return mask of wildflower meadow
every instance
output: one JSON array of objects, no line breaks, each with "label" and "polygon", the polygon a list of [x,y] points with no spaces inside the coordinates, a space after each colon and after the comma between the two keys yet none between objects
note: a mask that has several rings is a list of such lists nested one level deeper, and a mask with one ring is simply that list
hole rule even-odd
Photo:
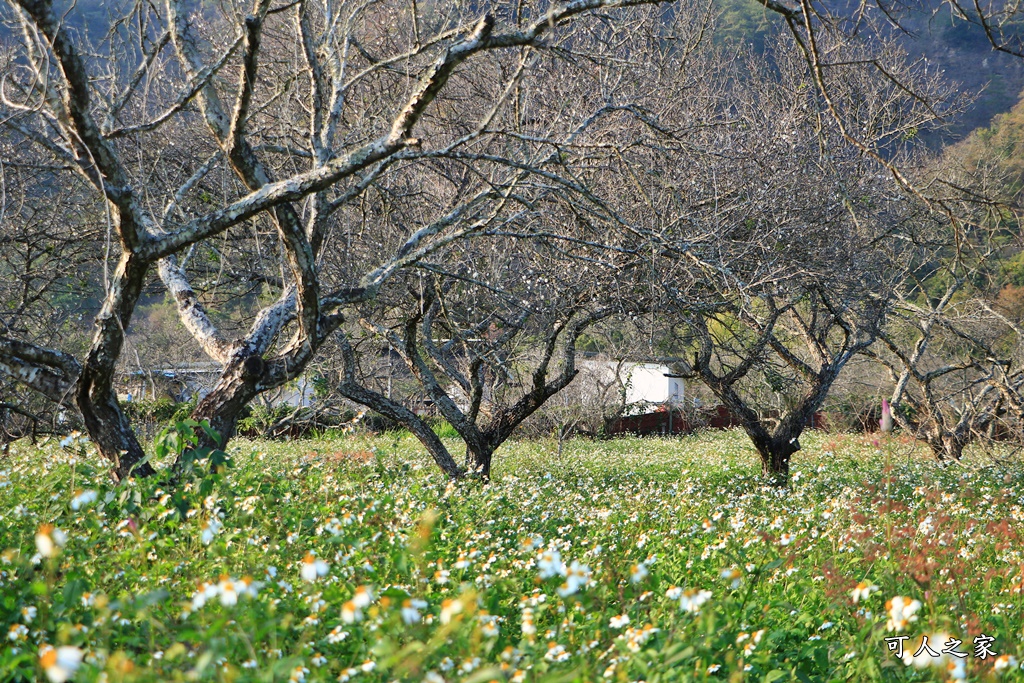
[{"label": "wildflower meadow", "polygon": [[413,681],[465,683],[496,681],[1024,681],[1024,556],[1024,467],[1016,458],[974,454],[958,465],[941,469],[910,441],[855,435],[809,434],[787,489],[763,485],[756,456],[743,433],[729,430],[673,439],[572,440],[558,457],[555,443],[528,440],[507,445],[496,457],[493,481],[448,482],[408,434],[344,435],[283,443],[237,441],[215,462],[200,461],[173,487],[155,477],[112,484],[105,465],[84,441],[15,446],[0,462],[0,681]]}]

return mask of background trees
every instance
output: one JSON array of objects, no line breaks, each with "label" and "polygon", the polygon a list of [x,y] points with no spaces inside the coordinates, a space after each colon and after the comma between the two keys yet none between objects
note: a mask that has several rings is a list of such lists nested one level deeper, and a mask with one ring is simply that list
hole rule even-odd
[{"label": "background trees", "polygon": [[[867,353],[888,367],[895,387],[892,396],[897,423],[928,443],[938,459],[959,459],[968,442],[1017,432],[1020,412],[1019,339],[1013,282],[1008,282],[1019,254],[1019,174],[1015,169],[1014,113],[997,119],[992,129],[979,131],[967,144],[948,150],[942,163],[913,174],[888,155],[886,145],[871,139],[868,130],[844,122],[844,108],[835,105],[843,89],[829,77],[840,67],[822,46],[836,40],[842,41],[865,28],[879,30],[871,11],[877,9],[898,29],[916,19],[907,7],[881,2],[855,8],[841,4],[829,7],[766,2],[764,6],[783,17],[809,68],[817,88],[845,139],[886,167],[900,185],[928,210],[928,219],[938,221],[919,232],[913,228],[901,237],[908,242],[893,272],[901,273],[892,302],[891,321],[882,335],[883,349]],[[992,48],[1007,55],[1022,57],[1018,6],[999,2],[969,4],[952,1],[941,7],[950,11],[953,26],[977,25]],[[907,76],[888,71],[889,61],[870,60],[869,66],[922,104],[931,101],[926,89]]]},{"label": "background trees", "polygon": [[[490,235],[463,247],[459,260],[445,259],[444,264],[422,264],[428,272],[393,299],[382,295],[360,320],[367,333],[378,341],[369,348],[380,348],[381,342],[396,350],[434,409],[454,428],[466,443],[466,466],[489,478],[493,453],[523,422],[576,377],[576,346],[582,333],[619,310],[607,295],[612,281],[625,273],[611,261],[607,244],[588,251],[577,241],[570,255],[565,248],[565,234],[551,239],[537,235],[543,228],[521,235]],[[424,440],[425,428],[411,410],[399,411],[386,404],[378,392],[375,405],[351,385],[356,379],[351,376],[342,386],[343,393],[396,419]],[[440,447],[427,434],[425,444],[432,449]]]},{"label": "background trees", "polygon": [[996,439],[1005,441],[1019,437],[1021,400],[1020,315],[1012,273],[1020,247],[1019,211],[1014,208],[1014,183],[1007,183],[1006,168],[990,157],[978,164],[970,144],[951,150],[932,174],[938,181],[932,191],[944,188],[946,206],[958,205],[954,224],[933,215],[917,224],[912,245],[903,251],[902,279],[895,288],[889,320],[880,337],[881,343],[866,353],[888,370],[893,388],[891,396],[896,424],[928,445],[939,461],[959,460],[970,443],[989,445]]},{"label": "background trees", "polygon": [[[11,340],[2,347],[12,377],[40,391],[73,390],[88,431],[120,476],[151,471],[113,390],[112,377],[136,306],[155,265],[186,326],[206,354],[225,368],[219,382],[194,411],[225,439],[233,435],[240,409],[257,394],[295,378],[342,323],[344,307],[372,299],[392,275],[446,245],[540,208],[528,181],[537,176],[579,193],[554,143],[567,143],[601,117],[586,102],[563,102],[556,120],[533,120],[531,81],[553,83],[559,76],[536,48],[558,49],[576,39],[571,31],[550,40],[547,35],[599,7],[610,11],[622,3],[597,1],[499,9],[480,18],[461,6],[418,8],[383,3],[368,5],[256,2],[247,14],[192,8],[176,1],[135,7],[113,21],[101,45],[92,46],[44,0],[25,0],[11,9],[25,36],[13,63],[4,118],[18,148],[45,155],[61,172],[76,173],[104,198],[116,265],[111,265],[91,347],[81,363],[52,349]],[[237,247],[245,257],[225,264],[235,271],[250,272],[269,289],[270,299],[237,337],[224,333],[193,286],[191,269],[202,259],[224,261],[231,250],[217,250],[217,239]],[[628,14],[590,19],[589,30],[624,36]],[[349,248],[356,233],[368,248]],[[504,125],[509,117],[521,123],[519,131]]]},{"label": "background trees", "polygon": [[[910,62],[892,41],[860,39],[835,17],[809,7],[767,3],[791,29],[789,39],[763,35],[764,54],[745,55],[712,40],[718,8],[711,4],[666,10],[598,0],[539,6],[502,5],[479,17],[471,7],[260,1],[245,9],[196,7],[175,1],[133,7],[112,21],[71,13],[62,20],[44,0],[20,0],[8,13],[22,35],[7,50],[2,140],[16,174],[3,206],[15,242],[32,247],[5,254],[7,272],[29,274],[4,294],[14,302],[0,346],[4,376],[57,401],[73,398],[85,426],[119,475],[152,472],[114,391],[113,376],[126,357],[143,367],[143,344],[124,353],[138,306],[166,294],[194,348],[223,369],[217,383],[192,412],[228,440],[249,401],[297,379],[326,348],[340,357],[334,389],[412,428],[448,474],[461,469],[409,400],[383,390],[371,373],[384,347],[407,367],[421,397],[449,421],[467,444],[470,465],[487,472],[496,447],[574,377],[577,340],[596,322],[643,314],[666,333],[661,347],[692,358],[691,370],[739,417],[764,458],[766,472],[783,477],[801,432],[848,361],[882,334],[891,351],[875,357],[906,365],[894,340],[913,337],[885,328],[886,316],[929,317],[914,279],[925,279],[914,226],[928,213],[946,218],[960,243],[968,204],[989,196],[950,177],[918,173],[914,150],[924,132],[958,109],[951,91],[932,70]],[[68,284],[67,257],[90,262],[78,284],[95,288],[96,329],[89,346],[64,352],[57,291]],[[60,188],[67,225],[54,222],[53,188]],[[933,250],[927,258],[948,262],[949,251]],[[757,409],[767,393],[776,410]]]},{"label": "background trees", "polygon": [[[636,222],[647,228],[646,299],[668,324],[675,350],[690,357],[690,376],[703,382],[743,425],[762,457],[766,473],[786,480],[789,457],[800,448],[798,439],[848,361],[873,343],[883,323],[900,271],[899,246],[904,224],[918,209],[880,160],[869,157],[843,133],[853,127],[894,164],[907,162],[907,144],[919,129],[936,122],[936,110],[950,105],[950,93],[934,78],[920,79],[892,45],[837,41],[826,48],[831,59],[849,64],[848,69],[829,71],[829,100],[810,86],[814,74],[798,51],[779,43],[772,66],[751,58],[718,65],[728,90],[708,93],[705,111],[694,112],[686,100],[661,114],[662,128],[648,132],[662,143],[636,146],[624,156],[624,164],[636,181],[644,200],[635,202]],[[872,60],[882,61],[901,78],[914,81],[922,96],[911,98],[892,81],[873,71]],[[677,89],[666,67],[662,82]],[[778,399],[766,406],[765,393]]]},{"label": "background trees", "polygon": [[[77,324],[91,303],[78,295],[96,284],[96,274],[90,265],[102,251],[103,228],[94,202],[90,200],[79,183],[60,190],[51,187],[41,194],[35,189],[50,178],[54,169],[43,159],[28,157],[17,162],[0,164],[0,294],[0,332],[6,344],[15,338],[35,344],[52,345],[60,342],[70,349],[82,349],[88,339],[77,330]],[[47,376],[45,397],[28,392],[10,378],[22,369],[16,359],[8,359],[0,376],[0,439],[3,443],[28,434],[49,433],[74,424],[74,417],[62,408],[73,406],[73,395],[68,384],[58,376]],[[71,239],[65,239],[67,221],[77,226]],[[4,159],[12,156],[9,147],[0,151]],[[72,380],[78,370],[69,368]]]}]

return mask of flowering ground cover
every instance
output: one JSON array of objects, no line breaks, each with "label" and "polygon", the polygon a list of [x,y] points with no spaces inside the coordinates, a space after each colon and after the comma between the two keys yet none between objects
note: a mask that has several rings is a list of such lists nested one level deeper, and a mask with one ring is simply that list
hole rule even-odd
[{"label": "flowering ground cover", "polygon": [[350,436],[292,443],[233,442],[230,462],[220,473],[185,478],[176,489],[154,479],[113,486],[86,444],[16,445],[0,465],[0,679],[65,681],[526,681],[885,681],[1024,680],[1024,557],[1024,465],[977,456],[962,465],[941,470],[908,443],[855,436],[811,435],[796,458],[792,486],[784,491],[760,485],[756,457],[741,432],[719,432],[672,440],[572,441],[560,459],[549,442],[520,442],[497,455],[494,483],[448,485],[411,438]]}]

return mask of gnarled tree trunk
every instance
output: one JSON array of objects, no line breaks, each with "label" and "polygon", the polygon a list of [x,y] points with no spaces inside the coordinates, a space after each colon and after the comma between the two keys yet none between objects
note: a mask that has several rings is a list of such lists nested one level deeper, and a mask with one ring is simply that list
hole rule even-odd
[{"label": "gnarled tree trunk", "polygon": [[494,450],[485,447],[478,449],[470,449],[467,465],[468,469],[485,481],[490,481],[492,459]]},{"label": "gnarled tree trunk", "polygon": [[[137,18],[146,31],[130,31],[110,49],[84,45],[67,8],[50,0],[16,0],[12,20],[21,22],[24,45],[11,57],[10,98],[5,98],[0,123],[17,127],[16,138],[45,150],[47,167],[76,170],[105,201],[110,255],[121,251],[117,272],[104,275],[105,299],[89,355],[77,373],[49,372],[61,363],[7,354],[0,338],[0,371],[35,389],[60,374],[60,399],[73,394],[97,448],[114,463],[116,477],[153,473],[116,397],[112,376],[149,267],[156,264],[184,323],[207,354],[225,368],[216,387],[193,412],[221,435],[221,447],[235,432],[240,411],[255,395],[297,377],[338,323],[341,308],[372,299],[393,275],[505,221],[510,227],[520,220],[507,203],[533,203],[517,195],[531,174],[568,163],[546,140],[509,156],[470,162],[481,181],[466,182],[453,197],[432,187],[449,172],[428,171],[424,207],[442,197],[455,203],[439,215],[394,221],[397,239],[391,250],[391,233],[376,230],[366,247],[353,252],[370,270],[360,277],[347,258],[336,283],[345,287],[329,293],[323,278],[326,246],[334,226],[349,220],[337,212],[356,203],[373,184],[389,185],[386,174],[409,172],[405,162],[464,146],[462,126],[419,125],[431,107],[464,100],[466,87],[447,83],[466,61],[483,62],[485,54],[536,46],[559,26],[606,10],[664,0],[585,0],[553,5],[542,15],[503,29],[492,13],[470,17],[477,9],[454,12],[451,23],[423,41],[424,48],[374,59],[344,84],[336,78],[349,63],[341,46],[357,40],[358,9],[300,3],[271,9],[271,0],[257,0],[231,40],[237,13],[213,12],[209,37],[200,35],[193,4],[178,0],[150,3],[111,19],[110,27]],[[259,312],[251,334],[241,342],[221,338],[185,277],[193,247],[260,216],[276,225],[280,268],[268,265],[282,291],[280,300]],[[458,115],[478,135],[491,136],[486,121],[498,121],[506,98],[485,95]],[[308,125],[305,149],[265,144],[294,134],[297,126]],[[264,23],[290,26],[272,48],[260,48]],[[378,90],[383,97],[356,104],[356,117],[351,117],[350,92]],[[282,82],[294,85],[295,97],[267,110]],[[563,137],[568,144],[605,114],[596,113]],[[391,59],[408,64],[398,86],[385,68]],[[395,17],[395,25],[419,30],[414,14]],[[199,108],[210,134],[195,129],[195,108]],[[295,323],[290,341],[278,338],[284,325]],[[224,189],[220,201],[209,201],[214,183]],[[159,94],[144,86],[155,78],[164,82]],[[235,72],[234,95],[228,95],[229,72]],[[241,187],[226,179],[225,169],[240,178]],[[264,248],[257,242],[254,252],[262,264]],[[519,83],[521,68],[506,84]],[[372,21],[364,35],[378,33]],[[78,239],[73,230],[60,239]],[[418,133],[432,136],[423,145]],[[303,63],[288,63],[290,53]]]},{"label": "gnarled tree trunk", "polygon": [[214,388],[201,400],[193,411],[192,418],[198,421],[208,421],[210,428],[219,436],[219,443],[214,442],[205,432],[200,435],[199,446],[214,448],[224,448],[229,440],[235,436],[239,417],[246,405],[261,392],[258,386],[265,372],[266,362],[258,355],[251,355],[243,358],[236,358],[226,367]]},{"label": "gnarled tree trunk", "polygon": [[799,451],[801,447],[796,436],[787,438],[788,435],[778,436],[769,436],[762,430],[753,431],[745,426],[745,430],[750,437],[760,456],[762,467],[762,474],[776,486],[784,486],[788,483],[790,459],[793,454]]},{"label": "gnarled tree trunk", "polygon": [[360,385],[355,378],[356,361],[354,351],[346,338],[342,334],[340,340],[344,365],[343,376],[338,388],[339,392],[348,399],[361,404],[405,426],[426,448],[439,467],[450,477],[454,479],[460,478],[466,473],[455,461],[441,440],[424,420],[403,405],[379,393]]},{"label": "gnarled tree trunk", "polygon": [[146,462],[142,462],[145,457],[145,453],[140,443],[109,384],[92,382],[88,375],[83,375],[78,391],[77,404],[81,412],[88,435],[102,456],[113,464],[113,476],[120,481],[132,476],[152,476],[156,471]]}]

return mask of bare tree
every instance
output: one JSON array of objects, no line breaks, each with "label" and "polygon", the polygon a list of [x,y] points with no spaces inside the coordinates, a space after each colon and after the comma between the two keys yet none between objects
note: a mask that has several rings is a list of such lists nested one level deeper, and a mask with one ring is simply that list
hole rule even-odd
[{"label": "bare tree", "polygon": [[[102,252],[102,225],[98,208],[80,183],[73,183],[63,188],[47,187],[42,194],[36,190],[56,170],[44,157],[14,157],[15,139],[0,134],[0,302],[0,337],[8,340],[15,337],[34,344],[51,345],[62,339],[70,349],[82,349],[89,340],[81,321],[91,302],[78,295],[96,284],[92,264]],[[12,381],[6,372],[0,372],[0,438],[5,441],[27,435],[70,429],[74,423],[60,419],[67,407],[73,409],[73,395],[60,381],[49,385],[48,400]],[[78,227],[73,240],[61,239],[69,221]],[[10,54],[0,55],[5,68]],[[78,373],[73,363],[69,363],[69,373]]]},{"label": "bare tree", "polygon": [[578,344],[583,356],[576,363],[578,373],[571,383],[538,411],[528,426],[533,433],[554,433],[558,446],[558,455],[561,456],[565,440],[577,433],[592,437],[604,437],[612,433],[614,425],[630,407],[629,403],[632,374],[637,362],[649,358],[648,346],[637,327],[635,318],[617,316],[603,321],[589,328]]},{"label": "bare tree", "polygon": [[[847,141],[886,167],[898,184],[944,221],[944,227],[933,231],[926,244],[917,243],[915,235],[902,236],[920,249],[908,249],[909,259],[902,266],[906,279],[895,291],[892,324],[881,337],[885,347],[868,353],[888,367],[895,386],[893,396],[897,423],[926,442],[939,460],[959,459],[968,443],[1000,433],[1020,434],[1019,329],[1012,312],[1001,308],[998,299],[1001,282],[991,282],[991,264],[984,265],[984,258],[1006,258],[1021,252],[1017,241],[1009,238],[1019,223],[1019,196],[1005,196],[1006,183],[993,182],[994,158],[968,167],[961,159],[925,173],[915,173],[886,152],[886,146],[847,121],[834,74],[845,66],[822,46],[849,40],[853,35],[870,36],[901,28],[907,12],[920,9],[936,14],[948,8],[951,20],[978,24],[995,50],[1024,58],[1020,3],[995,1],[970,3],[953,0],[922,7],[880,0],[855,5],[763,0],[763,5],[783,18],[806,63],[828,113]],[[923,104],[934,106],[934,99],[913,79],[893,68],[892,60],[881,56],[865,61],[865,65]],[[933,107],[936,113],[948,115],[943,107]]]},{"label": "bare tree", "polygon": [[[831,103],[806,85],[812,74],[800,56],[783,43],[776,48],[774,69],[752,61],[739,62],[730,92],[719,95],[714,117],[706,117],[702,128],[682,127],[694,117],[684,110],[664,116],[663,151],[657,160],[639,155],[630,160],[639,178],[645,169],[679,169],[647,180],[644,198],[647,204],[653,305],[673,319],[677,340],[693,349],[692,376],[701,380],[740,421],[761,455],[764,472],[780,483],[787,481],[790,456],[800,448],[799,437],[849,359],[874,341],[892,292],[891,254],[886,243],[909,214],[911,204],[902,188],[887,177],[885,165],[865,155],[848,141],[828,113],[829,107],[841,101],[844,124],[868,133],[877,148],[889,146],[888,155],[905,158],[909,133],[937,120],[932,107],[906,95],[897,84],[874,73],[867,57],[880,53],[905,78],[914,79],[914,70],[892,46],[836,42],[829,47],[831,58],[848,63],[847,71],[830,71]],[[932,78],[914,81],[937,103],[948,100],[948,89]],[[772,412],[759,399],[765,392],[778,399]]]},{"label": "bare tree", "polygon": [[[522,423],[568,385],[577,374],[576,351],[579,338],[591,326],[612,315],[638,311],[643,304],[635,291],[636,269],[648,247],[646,228],[634,224],[630,177],[617,174],[623,150],[636,143],[637,129],[657,130],[661,93],[647,89],[644,73],[663,67],[671,53],[675,66],[686,65],[685,77],[691,84],[714,82],[710,51],[708,7],[680,9],[669,16],[649,15],[631,42],[628,61],[639,68],[624,78],[617,60],[609,59],[602,46],[618,44],[627,38],[614,23],[573,41],[573,51],[558,54],[561,77],[527,99],[516,97],[516,105],[495,117],[493,126],[503,125],[511,144],[532,146],[534,158],[543,161],[545,172],[517,182],[516,192],[530,192],[532,206],[484,229],[473,243],[460,243],[417,264],[421,276],[382,293],[360,311],[360,322],[373,343],[351,336],[341,393],[409,427],[435,455],[445,447],[410,406],[373,388],[357,349],[371,349],[370,361],[385,342],[400,355],[423,395],[460,435],[467,446],[467,466],[488,478],[494,453]],[[599,99],[603,103],[578,124],[570,124],[565,111]],[[463,168],[449,174],[463,182]],[[555,57],[544,69],[554,73]],[[396,188],[393,208],[403,194]]]},{"label": "bare tree", "polygon": [[[1019,437],[1022,401],[1020,391],[1024,383],[1024,375],[1021,371],[1018,344],[1005,345],[1007,339],[1019,339],[1020,329],[1002,314],[977,299],[955,302],[953,296],[963,283],[954,283],[935,301],[919,303],[903,299],[898,310],[902,325],[882,336],[886,349],[872,354],[888,367],[895,387],[892,395],[893,419],[903,430],[926,443],[940,462],[960,460],[966,447],[973,442],[991,443],[995,438]],[[900,332],[911,332],[910,339],[900,337]]]},{"label": "bare tree", "polygon": [[914,238],[902,252],[902,280],[896,288],[887,326],[879,337],[883,344],[865,353],[888,370],[893,388],[891,397],[894,421],[906,432],[927,443],[938,461],[958,461],[970,443],[992,444],[993,439],[1020,438],[1022,395],[1020,310],[1005,296],[999,264],[1020,251],[1019,213],[1008,208],[1013,201],[998,170],[986,163],[969,165],[958,150],[950,150],[931,173],[947,191],[946,206],[960,205],[955,214],[960,220],[951,224],[934,216],[907,233]]},{"label": "bare tree", "polygon": [[[476,18],[463,6],[410,7],[399,3],[274,3],[257,0],[244,17],[235,9],[188,8],[177,0],[135,6],[113,20],[133,29],[107,32],[103,43],[91,46],[74,26],[75,11],[59,15],[49,0],[17,0],[9,12],[24,38],[7,79],[1,119],[24,148],[81,177],[105,200],[110,262],[91,346],[82,358],[11,337],[0,341],[4,372],[52,399],[73,392],[88,432],[119,478],[153,473],[116,397],[112,378],[141,292],[155,265],[184,322],[205,353],[224,366],[220,381],[194,411],[225,439],[232,437],[241,408],[256,395],[297,377],[343,321],[343,308],[373,299],[392,276],[439,249],[497,224],[511,224],[530,202],[526,179],[569,177],[551,143],[570,139],[594,114],[567,109],[541,142],[491,124],[509,106],[528,119],[530,97],[552,76],[541,68],[545,49],[570,55],[574,33],[607,21],[624,33],[627,16],[615,8],[645,3],[637,0],[576,0],[567,3],[503,6]],[[190,279],[189,264],[211,255],[214,239],[237,240],[248,230],[258,245],[246,251],[265,266],[255,274],[277,293],[236,340],[223,335]],[[376,225],[361,225],[358,238],[373,248],[385,242],[390,249],[347,250],[357,219],[377,199],[386,206],[395,187],[422,193],[417,220],[395,225],[386,238]],[[266,225],[273,229],[271,245],[258,243]],[[63,170],[54,172],[52,183],[68,183]]]},{"label": "bare tree", "polygon": [[[498,230],[463,248],[458,260],[449,255],[440,263],[420,263],[425,275],[406,284],[406,290],[389,297],[382,294],[375,303],[377,310],[367,310],[360,320],[366,334],[396,350],[434,408],[459,433],[466,445],[466,467],[488,479],[495,451],[532,415],[576,377],[576,346],[583,331],[616,311],[611,305],[603,303],[607,290],[603,288],[620,271],[605,259],[593,258],[595,252],[607,255],[605,244],[588,251],[577,241],[571,254],[564,250],[564,233],[552,241],[542,236],[546,221],[526,232]],[[346,376],[339,390],[349,398],[369,406],[408,427],[432,453],[445,447],[413,409],[370,389],[356,378],[356,358],[350,346],[342,351],[346,354]]]}]

